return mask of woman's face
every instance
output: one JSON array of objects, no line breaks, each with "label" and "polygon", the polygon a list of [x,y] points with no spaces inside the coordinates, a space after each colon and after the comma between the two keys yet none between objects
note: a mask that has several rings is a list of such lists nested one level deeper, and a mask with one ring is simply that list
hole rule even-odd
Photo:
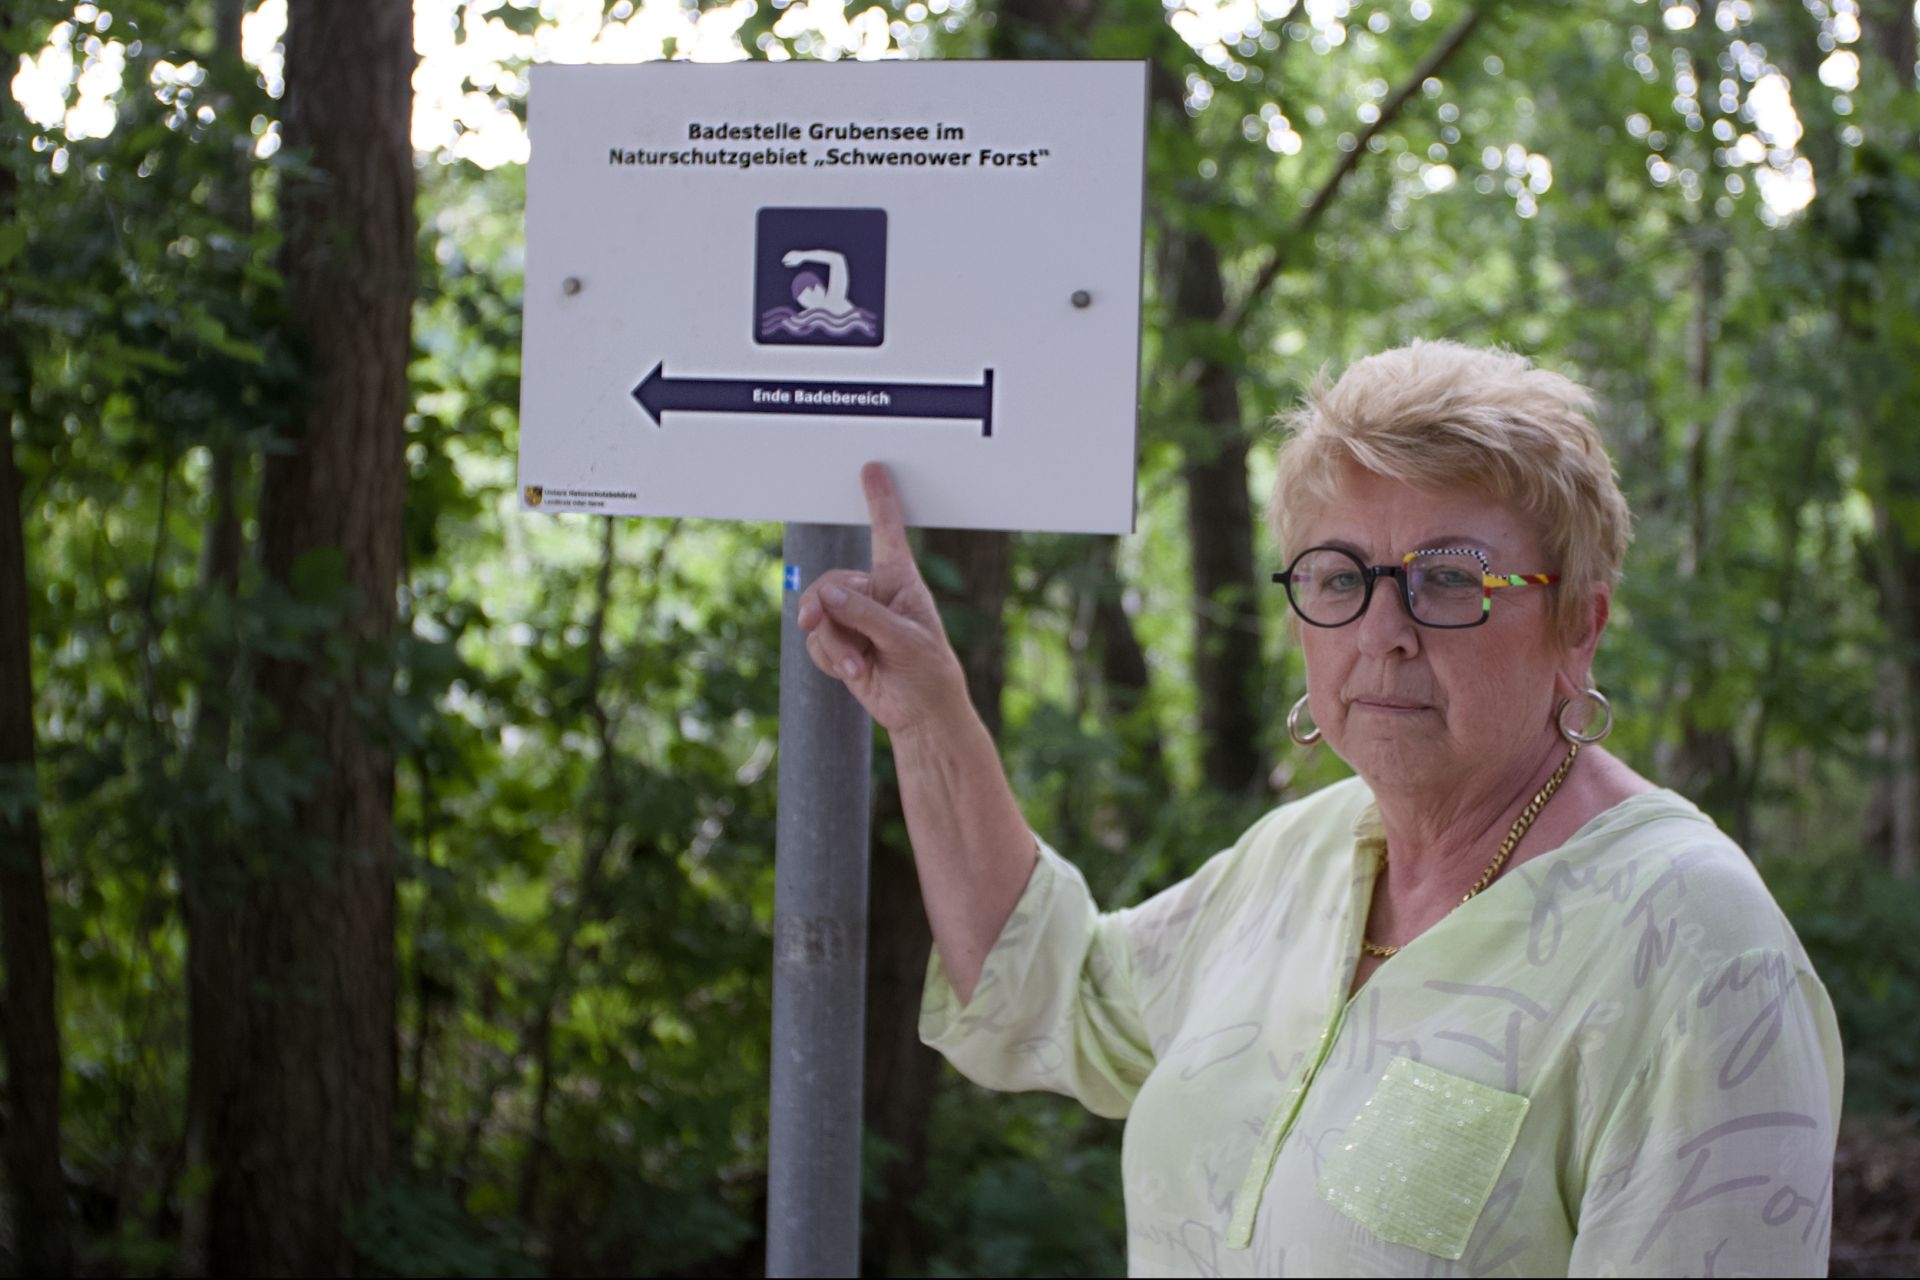
[{"label": "woman's face", "polygon": [[[1420,626],[1410,619],[1393,580],[1381,578],[1361,618],[1337,629],[1300,625],[1312,718],[1334,750],[1379,794],[1462,795],[1463,800],[1511,789],[1510,779],[1537,770],[1542,745],[1551,741],[1557,706],[1582,692],[1606,609],[1605,590],[1595,592],[1596,624],[1577,646],[1563,644],[1550,624],[1549,594],[1561,586],[1497,590],[1487,622],[1457,631]],[[1422,490],[1349,466],[1333,498],[1297,523],[1303,539],[1289,554],[1326,544],[1350,549],[1367,565],[1398,565],[1410,550],[1465,546],[1480,550],[1496,573],[1559,573],[1562,566],[1545,563],[1540,536],[1525,517],[1478,493]]]}]

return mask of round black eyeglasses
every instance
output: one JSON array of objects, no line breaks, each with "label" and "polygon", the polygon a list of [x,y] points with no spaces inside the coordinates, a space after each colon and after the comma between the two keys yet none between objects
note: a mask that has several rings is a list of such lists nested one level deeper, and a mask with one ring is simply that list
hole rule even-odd
[{"label": "round black eyeglasses", "polygon": [[1285,586],[1292,609],[1309,625],[1326,628],[1345,626],[1365,614],[1378,579],[1388,577],[1398,583],[1400,599],[1414,623],[1433,628],[1460,629],[1484,624],[1490,615],[1495,590],[1550,585],[1560,580],[1557,574],[1494,574],[1485,555],[1476,549],[1460,547],[1426,548],[1407,553],[1399,565],[1367,565],[1354,553],[1342,547],[1320,546],[1299,553],[1287,570],[1273,574],[1273,580]]}]

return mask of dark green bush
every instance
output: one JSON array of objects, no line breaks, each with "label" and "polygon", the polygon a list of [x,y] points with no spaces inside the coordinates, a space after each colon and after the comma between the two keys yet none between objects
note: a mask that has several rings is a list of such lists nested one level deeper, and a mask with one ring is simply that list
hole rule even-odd
[{"label": "dark green bush", "polygon": [[1817,863],[1781,860],[1764,863],[1761,868],[1780,905],[1788,914],[1834,1002],[1846,1055],[1846,1107],[1855,1112],[1920,1110],[1920,965],[1920,883],[1896,879],[1883,869],[1858,859]]}]

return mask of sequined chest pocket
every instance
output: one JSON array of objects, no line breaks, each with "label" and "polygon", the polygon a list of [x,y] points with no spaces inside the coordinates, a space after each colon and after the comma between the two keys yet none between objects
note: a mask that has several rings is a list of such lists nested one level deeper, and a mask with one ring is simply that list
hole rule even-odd
[{"label": "sequined chest pocket", "polygon": [[1449,1259],[1462,1257],[1481,1213],[1512,1150],[1529,1105],[1527,1097],[1509,1093],[1400,1057],[1391,1063],[1379,1085],[1324,1164],[1317,1186],[1321,1198],[1382,1239]]}]

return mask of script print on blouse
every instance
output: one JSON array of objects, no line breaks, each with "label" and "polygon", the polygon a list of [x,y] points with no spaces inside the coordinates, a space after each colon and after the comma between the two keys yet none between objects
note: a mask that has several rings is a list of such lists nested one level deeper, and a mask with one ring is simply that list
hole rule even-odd
[{"label": "script print on blouse", "polygon": [[[1100,912],[1075,868],[1047,847],[967,1006],[960,1005],[935,960],[929,967],[921,1033],[966,1075],[991,1089],[1053,1089],[1126,1124],[1122,1158],[1130,1273],[1137,1275],[1507,1275],[1824,1274],[1842,1063],[1830,1000],[1746,857],[1685,799],[1660,790],[1626,800],[1473,898],[1380,967],[1353,1000],[1347,995],[1381,837],[1366,788],[1351,780],[1274,811],[1180,885],[1136,907]],[[1394,1073],[1417,1068],[1522,1100],[1509,1153],[1482,1152],[1458,1215],[1350,1192],[1343,1206],[1321,1194],[1361,1114]],[[1410,1242],[1409,1224],[1444,1236]],[[1021,1052],[1042,1038],[1050,1053]]]}]

